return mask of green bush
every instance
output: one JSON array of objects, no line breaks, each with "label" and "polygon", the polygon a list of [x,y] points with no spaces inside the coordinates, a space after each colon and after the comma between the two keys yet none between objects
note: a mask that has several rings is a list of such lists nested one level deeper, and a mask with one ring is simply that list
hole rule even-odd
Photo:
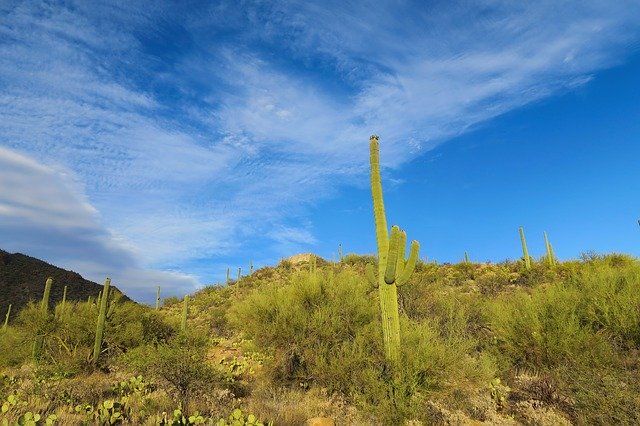
[{"label": "green bush", "polygon": [[440,320],[418,322],[402,320],[403,347],[400,371],[393,372],[385,358],[379,321],[379,303],[375,292],[368,295],[368,284],[363,276],[348,270],[335,274],[318,272],[314,277],[304,272],[294,274],[288,284],[261,289],[230,309],[230,317],[232,324],[253,339],[262,350],[273,353],[273,358],[268,368],[276,385],[284,383],[298,387],[319,386],[348,395],[362,407],[375,412],[388,423],[395,423],[420,411],[416,398],[420,393],[446,388],[448,383],[456,378],[464,381],[487,380],[494,373],[471,355],[476,344],[466,331],[466,318],[447,317]]}]

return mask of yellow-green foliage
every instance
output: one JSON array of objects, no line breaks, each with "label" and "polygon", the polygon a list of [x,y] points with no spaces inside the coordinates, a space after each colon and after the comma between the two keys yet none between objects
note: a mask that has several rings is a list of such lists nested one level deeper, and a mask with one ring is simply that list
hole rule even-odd
[{"label": "yellow-green foliage", "polygon": [[231,322],[254,340],[262,350],[274,355],[268,366],[274,380],[300,386],[316,385],[347,394],[364,407],[374,410],[391,423],[403,418],[421,392],[444,388],[447,381],[456,379],[471,382],[488,379],[494,372],[481,360],[470,356],[476,343],[461,326],[450,323],[449,319],[443,319],[448,335],[440,332],[440,324],[436,321],[415,322],[403,319],[404,338],[406,342],[401,353],[403,361],[396,374],[391,375],[382,342],[376,291],[372,293],[361,274],[346,270],[336,274],[329,272],[312,275],[302,272],[294,274],[285,285],[261,287],[244,301],[231,307],[230,314]]}]

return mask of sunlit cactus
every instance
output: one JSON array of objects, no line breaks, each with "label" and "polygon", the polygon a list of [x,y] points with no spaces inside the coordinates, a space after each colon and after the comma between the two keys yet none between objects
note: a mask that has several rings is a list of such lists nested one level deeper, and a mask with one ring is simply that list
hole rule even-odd
[{"label": "sunlit cactus", "polygon": [[50,293],[53,280],[50,276],[46,281],[45,286],[45,288],[43,296],[41,303],[41,309],[46,312],[48,311]]},{"label": "sunlit cactus", "polygon": [[543,232],[544,236],[546,251],[546,259],[549,266],[553,266],[555,264],[555,260],[552,252],[551,245],[548,240],[547,234],[546,231]]},{"label": "sunlit cactus", "polygon": [[227,268],[226,273],[226,278],[225,285],[229,286],[229,278],[230,280],[229,276],[230,270],[231,269]]},{"label": "sunlit cactus", "polygon": [[107,307],[108,297],[110,285],[110,278],[106,278],[102,293],[104,296],[100,298],[99,312],[97,321],[96,330],[92,360],[93,363],[96,364],[98,360],[101,350],[107,313]]},{"label": "sunlit cactus", "polygon": [[468,254],[465,250],[464,255],[464,262],[465,264],[469,264],[470,263]]},{"label": "sunlit cactus", "polygon": [[[39,331],[35,338],[32,352],[32,356],[35,361],[39,360],[41,356],[44,343],[45,336]],[[40,307],[43,313],[48,314],[49,299],[53,280],[50,276],[46,281],[43,296]]]},{"label": "sunlit cactus", "polygon": [[526,243],[523,227],[520,227],[519,230],[522,246],[524,259],[525,269],[529,270],[530,268],[531,270],[531,263]]},{"label": "sunlit cactus", "polygon": [[239,284],[241,277],[241,267],[239,267],[238,270],[238,275],[237,279],[236,284]]},{"label": "sunlit cactus", "polygon": [[11,311],[12,305],[13,304],[9,304],[8,307],[7,313],[6,313],[4,322],[2,328],[5,329],[8,327],[8,324]]},{"label": "sunlit cactus", "polygon": [[377,279],[373,280],[372,267],[367,274],[370,281],[376,281],[379,292],[381,311],[383,337],[386,357],[395,364],[399,363],[400,355],[400,327],[397,294],[397,286],[406,283],[413,272],[418,258],[419,244],[415,239],[411,244],[409,259],[405,261],[406,235],[398,226],[393,226],[391,232],[391,240],[389,237],[384,206],[379,161],[379,138],[374,135],[370,139],[371,184],[376,230],[376,237],[378,249],[378,272]]},{"label": "sunlit cactus", "polygon": [[339,259],[341,263],[343,260],[342,244],[340,242],[339,247]]}]

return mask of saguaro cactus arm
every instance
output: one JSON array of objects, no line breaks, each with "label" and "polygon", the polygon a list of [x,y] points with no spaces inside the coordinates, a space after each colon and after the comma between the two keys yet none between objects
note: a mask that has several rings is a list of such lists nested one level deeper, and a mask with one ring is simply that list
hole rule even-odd
[{"label": "saguaro cactus arm", "polygon": [[411,244],[410,253],[409,257],[404,266],[402,275],[399,276],[395,284],[398,286],[405,284],[413,273],[415,269],[419,255],[419,244],[417,240],[413,240]]}]

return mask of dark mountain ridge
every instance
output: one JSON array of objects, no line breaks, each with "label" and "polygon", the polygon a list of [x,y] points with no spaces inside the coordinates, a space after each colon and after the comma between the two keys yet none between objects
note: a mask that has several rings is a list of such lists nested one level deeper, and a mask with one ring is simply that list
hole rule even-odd
[{"label": "dark mountain ridge", "polygon": [[[96,297],[104,286],[85,279],[78,273],[60,268],[38,259],[19,253],[12,254],[0,249],[0,315],[4,316],[10,303],[12,306],[12,318],[30,301],[40,301],[43,295],[46,279],[50,276],[53,280],[49,302],[50,309],[62,300],[65,285],[67,288],[66,300],[71,301],[86,301],[89,296]],[[131,300],[123,294],[121,300],[126,301]]]}]

